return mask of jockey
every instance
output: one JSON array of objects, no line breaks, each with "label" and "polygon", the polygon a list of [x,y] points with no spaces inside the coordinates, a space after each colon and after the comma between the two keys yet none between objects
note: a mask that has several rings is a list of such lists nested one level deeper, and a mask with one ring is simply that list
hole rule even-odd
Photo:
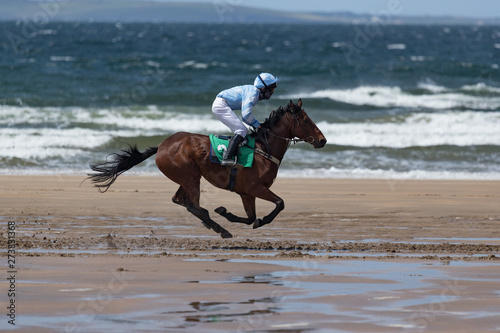
[{"label": "jockey", "polygon": [[[217,118],[224,124],[235,134],[230,141],[227,149],[224,153],[221,165],[225,166],[229,165],[233,166],[236,162],[233,158],[239,145],[247,135],[248,130],[244,123],[255,128],[260,128],[260,122],[255,119],[252,114],[252,109],[258,101],[265,99],[270,99],[277,85],[278,78],[268,73],[261,73],[255,80],[253,85],[247,85],[237,86],[223,91],[218,94],[212,106],[212,111]],[[241,110],[243,123],[240,119],[234,112],[236,110]]]}]

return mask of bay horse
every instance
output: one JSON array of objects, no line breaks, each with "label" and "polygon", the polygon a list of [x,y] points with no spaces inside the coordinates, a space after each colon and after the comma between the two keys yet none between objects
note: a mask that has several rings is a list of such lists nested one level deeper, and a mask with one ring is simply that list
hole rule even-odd
[{"label": "bay horse", "polygon": [[[327,141],[323,134],[302,108],[302,99],[296,105],[292,101],[285,107],[280,107],[272,112],[259,129],[250,134],[256,138],[254,160],[251,168],[237,168],[219,165],[209,160],[210,143],[209,136],[184,132],[178,132],[168,137],[158,147],[152,147],[141,153],[136,146],[129,146],[129,149],[111,155],[111,160],[89,165],[95,173],[87,174],[94,185],[102,192],[106,192],[119,175],[156,154],[156,164],[160,171],[171,180],[180,186],[171,201],[185,207],[191,213],[200,219],[205,227],[213,230],[224,238],[231,238],[232,234],[212,220],[207,210],[200,206],[200,181],[202,176],[215,187],[228,189],[232,173],[237,175],[232,180],[231,190],[240,195],[247,217],[239,217],[229,212],[223,207],[219,207],[214,211],[231,222],[242,223],[249,225],[253,224],[254,229],[270,223],[284,208],[284,201],[269,189],[276,178],[279,166],[290,144],[302,141],[306,142],[317,148],[323,148]],[[273,202],[276,206],[269,214],[261,219],[256,219],[255,198]]]}]

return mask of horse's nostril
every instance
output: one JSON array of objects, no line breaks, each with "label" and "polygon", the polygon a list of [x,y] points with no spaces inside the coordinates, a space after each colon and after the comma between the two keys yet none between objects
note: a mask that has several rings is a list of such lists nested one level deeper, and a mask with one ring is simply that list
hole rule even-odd
[{"label": "horse's nostril", "polygon": [[320,140],[321,147],[322,146],[324,146],[326,144],[327,140],[325,139],[324,139]]}]

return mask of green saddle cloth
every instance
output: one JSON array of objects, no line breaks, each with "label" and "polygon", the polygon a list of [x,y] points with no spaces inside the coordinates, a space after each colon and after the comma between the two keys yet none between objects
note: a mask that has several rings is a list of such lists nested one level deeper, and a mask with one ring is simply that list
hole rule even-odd
[{"label": "green saddle cloth", "polygon": [[[223,158],[223,152],[227,149],[229,141],[228,137],[221,136],[221,137],[212,134],[209,135],[211,146],[210,153],[210,157],[213,162],[219,163]],[[251,167],[253,162],[254,155],[255,139],[249,136],[246,137],[247,143],[243,146],[239,147],[237,151],[237,163],[245,167]]]}]

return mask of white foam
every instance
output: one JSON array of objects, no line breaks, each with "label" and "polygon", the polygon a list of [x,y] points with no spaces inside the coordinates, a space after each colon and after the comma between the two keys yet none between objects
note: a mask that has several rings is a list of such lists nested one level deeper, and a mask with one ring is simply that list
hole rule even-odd
[{"label": "white foam", "polygon": [[479,83],[472,85],[465,85],[461,87],[462,90],[467,91],[472,91],[476,92],[481,91],[496,93],[500,93],[500,88],[498,87],[494,87],[490,86],[483,82],[479,82]]},{"label": "white foam", "polygon": [[496,112],[451,111],[440,113],[421,113],[413,114],[401,120],[395,117],[392,122],[371,122],[336,124],[323,121],[317,123],[330,144],[363,147],[384,147],[397,148],[445,145],[467,146],[474,145],[500,145],[500,113]]},{"label": "white foam", "polygon": [[74,107],[63,108],[51,107],[40,108],[20,106],[0,106],[0,157],[9,159],[16,158],[28,161],[47,159],[57,157],[62,157],[67,160],[75,156],[87,155],[89,150],[98,148],[107,144],[115,138],[161,135],[168,135],[174,132],[185,131],[207,133],[228,132],[227,128],[210,114],[204,115],[189,113],[179,113],[159,110],[156,106],[136,111],[126,107],[111,109],[98,109]]},{"label": "white foam", "polygon": [[427,90],[433,93],[439,93],[444,92],[449,90],[446,87],[438,85],[434,82],[430,80],[426,80],[426,81],[418,83],[418,86],[419,88]]},{"label": "white foam", "polygon": [[406,49],[406,45],[402,43],[397,43],[393,44],[387,44],[386,46],[388,50],[404,50]]},{"label": "white foam", "polygon": [[191,112],[176,112],[161,110],[153,106],[146,109],[136,110],[126,107],[106,109],[98,109],[74,107],[63,108],[49,107],[44,108],[9,106],[0,106],[0,125],[11,127],[32,127],[38,125],[55,126],[61,129],[76,123],[83,128],[90,128],[98,126],[107,126],[135,132],[130,134],[156,135],[164,134],[170,131],[203,131],[218,132],[227,131],[226,127],[209,112],[203,115]]},{"label": "white foam", "polygon": [[[69,108],[71,109],[51,108],[8,107],[1,106],[0,124],[4,127],[0,133],[0,156],[25,158],[30,157],[46,157],[60,154],[60,149],[90,149],[99,147],[118,137],[131,137],[161,135],[166,135],[179,131],[185,131],[205,133],[227,133],[227,128],[210,114],[206,115],[161,111],[154,107],[140,111],[126,110]],[[500,145],[500,112],[454,111],[429,113],[415,113],[408,116],[396,116],[384,122],[373,121],[342,123],[334,123],[322,121],[316,123],[331,144],[364,147],[382,147],[399,148],[421,146],[454,145],[459,146],[482,145]]]},{"label": "white foam", "polygon": [[365,105],[383,108],[397,107],[410,108],[422,108],[442,110],[457,109],[486,110],[496,110],[500,108],[500,97],[466,95],[462,93],[450,91],[443,87],[421,84],[430,89],[435,94],[423,95],[414,95],[406,93],[399,87],[377,86],[362,86],[351,89],[327,89],[309,93],[304,93],[288,96],[293,99],[300,98],[327,98],[336,101],[359,106]]},{"label": "white foam", "polygon": [[431,57],[425,56],[418,55],[420,56],[413,55],[415,56],[410,56],[410,60],[414,62],[418,62],[431,61],[435,58]]},{"label": "white foam", "polygon": [[206,115],[192,114],[185,114],[169,112],[160,112],[158,113],[152,112],[108,111],[100,111],[97,117],[95,115],[81,114],[77,118],[84,122],[88,117],[87,121],[101,125],[117,126],[121,128],[133,129],[141,132],[145,135],[158,135],[176,131],[207,132],[217,132],[227,130],[227,128],[219,121],[213,117],[211,113]]},{"label": "white foam", "polygon": [[83,129],[50,129],[45,128],[39,129],[12,129],[8,128],[1,131],[0,138],[0,156],[10,158],[30,159],[45,158],[56,156],[63,156],[68,157],[81,155],[84,149],[88,149],[101,146],[113,138],[113,133],[105,133],[93,130]]},{"label": "white foam", "polygon": [[51,56],[50,59],[50,61],[57,62],[72,62],[76,60],[74,57],[68,56]]},{"label": "white foam", "polygon": [[[89,161],[103,159],[106,150],[105,146],[117,138],[130,137],[165,136],[180,131],[207,133],[228,133],[226,127],[213,117],[209,110],[206,115],[200,108],[161,107],[153,106],[136,109],[125,107],[110,108],[48,107],[5,106],[0,106],[0,159],[21,159],[26,165],[22,170],[10,169],[6,166],[0,170],[0,174],[25,174],[70,173],[79,168],[85,168]],[[500,145],[500,112],[454,111],[429,112],[397,115],[380,122],[380,119],[345,123],[334,123],[323,120],[316,122],[330,144],[361,147],[383,147],[396,148],[444,145],[464,146],[477,145]],[[296,170],[281,170],[279,176],[304,177],[415,179],[498,179],[500,175],[493,173],[463,173],[432,172],[417,170],[406,172],[398,172],[387,170],[356,169],[346,170],[327,167],[323,169],[307,169],[312,165],[306,161]],[[143,173],[158,173],[153,160],[135,171]],[[331,154],[326,153],[323,157],[313,158],[314,161],[322,160],[321,165],[333,165]],[[357,167],[354,161],[344,165]],[[470,89],[486,89],[481,85]],[[424,163],[414,168],[426,168]],[[98,157],[96,151],[100,152]]]},{"label": "white foam", "polygon": [[435,171],[415,170],[402,172],[391,170],[386,170],[376,169],[378,170],[356,168],[358,169],[338,169],[333,166],[329,168],[312,169],[312,168],[298,170],[298,169],[279,170],[278,178],[332,178],[341,179],[345,178],[350,179],[384,179],[388,180],[388,184],[395,184],[395,182],[413,179],[416,180],[500,180],[500,173],[488,172],[461,172]]},{"label": "white foam", "polygon": [[[325,168],[279,169],[278,178],[316,178],[349,179],[386,179],[389,187],[392,187],[407,180],[482,180],[486,181],[491,180],[500,181],[500,173],[490,172],[457,172],[416,170],[401,172],[390,170],[377,170],[357,168],[355,169],[338,169],[333,166],[329,168]],[[0,175],[80,175],[84,176],[89,172],[89,168],[45,168],[33,167],[21,168],[18,167],[14,168],[0,168]],[[159,171],[155,166],[145,168],[141,168],[137,167],[127,172],[126,175],[155,176],[161,175]]]},{"label": "white foam", "polygon": [[203,69],[207,69],[209,66],[209,64],[196,62],[195,60],[188,60],[190,61],[186,61],[178,65],[178,68],[184,69],[184,68]]}]

